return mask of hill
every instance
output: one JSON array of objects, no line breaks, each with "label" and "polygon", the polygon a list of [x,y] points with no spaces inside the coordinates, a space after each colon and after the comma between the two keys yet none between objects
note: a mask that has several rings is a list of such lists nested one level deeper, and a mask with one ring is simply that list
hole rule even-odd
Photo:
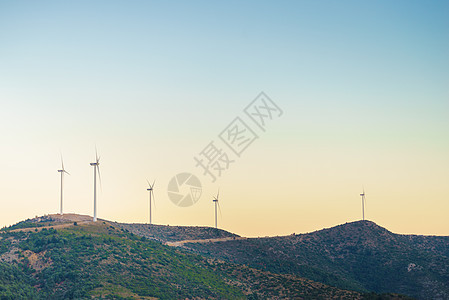
[{"label": "hill", "polygon": [[209,227],[191,226],[193,227],[185,226],[173,226],[141,224],[114,223],[114,226],[116,226],[132,233],[162,242],[174,242],[188,240],[214,239],[221,238],[230,238],[239,237],[238,235],[219,229]]},{"label": "hill", "polygon": [[423,236],[415,236],[395,234],[369,221],[358,221],[306,234],[299,234],[290,236],[226,241],[214,243],[186,243],[185,247],[206,256],[220,259],[238,264],[244,264],[257,269],[282,274],[291,274],[345,289],[357,290],[362,292],[373,291],[378,293],[393,292],[412,296],[421,299],[449,299],[449,237]]},{"label": "hill", "polygon": [[[190,253],[129,232],[112,222],[104,221],[92,222],[87,218],[79,215],[60,217],[56,215],[50,215],[21,222],[11,227],[2,229],[0,236],[0,299],[7,299],[128,299],[268,299],[290,298],[301,299],[370,299],[377,296],[337,288],[293,275],[279,274],[214,259],[207,259],[202,256]],[[399,298],[391,295],[378,298]],[[205,231],[200,228],[198,234]]]}]

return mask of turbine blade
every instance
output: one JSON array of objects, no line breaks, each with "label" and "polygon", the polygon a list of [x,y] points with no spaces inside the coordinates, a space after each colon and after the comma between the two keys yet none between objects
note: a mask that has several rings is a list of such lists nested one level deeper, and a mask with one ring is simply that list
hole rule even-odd
[{"label": "turbine blade", "polygon": [[149,187],[151,187],[151,185],[149,181],[148,180],[147,178],[146,181],[147,182]]},{"label": "turbine blade", "polygon": [[150,191],[152,195],[152,199],[154,206],[155,210],[156,208],[156,204],[153,190]]},{"label": "turbine blade", "polygon": [[71,174],[65,170],[63,170],[63,172],[69,175]]},{"label": "turbine blade", "polygon": [[154,179],[152,186],[151,184],[151,188],[153,188],[155,183],[155,181]]},{"label": "turbine blade", "polygon": [[219,213],[220,214],[220,218],[222,218],[222,214],[220,205],[218,201],[217,201]]},{"label": "turbine blade", "polygon": [[101,191],[102,189],[102,185],[100,171],[99,165],[94,166],[97,168],[98,175],[100,187]]}]

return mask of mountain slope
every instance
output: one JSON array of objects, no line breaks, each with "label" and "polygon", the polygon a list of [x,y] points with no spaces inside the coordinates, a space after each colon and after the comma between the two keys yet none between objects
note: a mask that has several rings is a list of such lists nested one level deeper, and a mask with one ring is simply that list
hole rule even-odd
[{"label": "mountain slope", "polygon": [[0,299],[69,299],[102,298],[107,297],[117,299],[239,299],[276,298],[321,299],[337,298],[352,299],[362,299],[369,296],[356,292],[343,290],[296,276],[277,274],[213,259],[207,259],[195,254],[191,254],[133,234],[106,221],[91,222],[76,215],[77,223],[70,223],[70,217],[58,221],[59,217],[54,215],[26,221],[1,231],[0,238]]},{"label": "mountain slope", "polygon": [[401,293],[422,299],[449,299],[449,259],[447,255],[449,248],[449,237],[433,237],[411,236],[394,234],[372,222],[366,221],[358,221],[311,233],[279,237],[238,240],[207,244],[191,243],[184,246],[209,257],[213,257],[276,273],[293,274],[342,288],[362,291],[389,292]]},{"label": "mountain slope", "polygon": [[163,299],[188,298],[194,295],[201,297],[230,298],[243,296],[241,291],[225,283],[221,277],[204,266],[204,260],[198,256],[181,253],[160,244],[130,234],[126,234],[104,222],[99,222],[58,229],[43,229],[37,232],[12,232],[2,234],[3,239],[11,245],[2,253],[1,259],[18,267],[24,273],[33,275],[30,281],[39,288],[34,297],[39,298],[76,298],[92,296],[98,297],[109,294],[127,297],[155,297]]}]

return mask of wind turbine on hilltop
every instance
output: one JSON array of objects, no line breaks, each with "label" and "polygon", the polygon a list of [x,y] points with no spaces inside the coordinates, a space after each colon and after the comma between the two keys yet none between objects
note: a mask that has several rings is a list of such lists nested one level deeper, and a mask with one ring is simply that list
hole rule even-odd
[{"label": "wind turbine on hilltop", "polygon": [[364,187],[363,190],[362,194],[359,195],[362,197],[362,217],[363,221],[365,220],[365,216],[364,212],[366,200],[366,196],[364,191]]},{"label": "wind turbine on hilltop", "polygon": [[220,212],[220,216],[221,214],[221,209],[219,203],[219,191],[218,189],[217,196],[215,196],[213,200],[215,207],[215,228],[219,228],[217,226],[217,205]]},{"label": "wind turbine on hilltop", "polygon": [[96,159],[94,163],[90,163],[90,165],[94,167],[94,212],[93,221],[96,222],[97,220],[97,212],[96,193],[96,187],[97,169],[98,171],[98,175],[100,183],[101,186],[101,178],[100,174],[99,163],[100,157],[98,157],[97,150],[97,149],[95,150],[96,154]]},{"label": "wind turbine on hilltop", "polygon": [[[149,190],[149,224],[152,224],[152,205],[151,207],[152,198],[153,196],[153,201],[155,201],[154,198],[153,188],[155,183],[155,181],[154,179],[153,184],[149,184],[151,183],[147,180],[147,182],[149,186],[147,189],[148,192]],[[155,202],[154,203],[155,205]]]},{"label": "wind turbine on hilltop", "polygon": [[64,173],[71,175],[64,169],[64,165],[62,155],[61,156],[61,164],[62,166],[60,170],[57,171],[61,174],[60,187],[60,215],[63,215],[63,181]]}]

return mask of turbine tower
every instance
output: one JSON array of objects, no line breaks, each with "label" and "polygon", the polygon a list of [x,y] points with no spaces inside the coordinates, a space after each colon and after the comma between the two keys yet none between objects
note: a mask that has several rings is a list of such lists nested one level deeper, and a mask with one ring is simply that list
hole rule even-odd
[{"label": "turbine tower", "polygon": [[220,207],[218,197],[219,199],[219,191],[218,189],[217,196],[215,196],[213,200],[215,207],[215,228],[218,228],[217,223],[217,205],[219,210],[220,210],[220,215],[221,213],[221,209]]},{"label": "turbine tower", "polygon": [[101,181],[99,165],[99,161],[100,159],[97,154],[97,149],[96,152],[96,160],[94,163],[90,163],[90,165],[94,167],[94,212],[93,221],[96,222],[97,220],[97,212],[96,193],[96,187],[97,169],[98,171],[98,175],[100,183],[101,186]]},{"label": "turbine tower", "polygon": [[61,160],[62,168],[59,170],[57,171],[61,174],[60,187],[60,215],[63,215],[63,181],[64,173],[70,175],[64,168],[63,159],[61,154]]},{"label": "turbine tower", "polygon": [[362,201],[362,217],[363,221],[365,220],[365,216],[364,212],[366,199],[365,196],[364,187],[363,190],[362,194],[360,194]]},{"label": "turbine tower", "polygon": [[[149,184],[151,183],[147,180],[147,182],[149,186],[147,189],[148,192],[149,190],[149,224],[152,224],[152,205],[151,207],[152,198],[153,196],[153,201],[155,201],[154,198],[153,188],[155,183],[155,181],[154,179],[153,184]],[[155,202],[154,203],[155,205]]]}]

